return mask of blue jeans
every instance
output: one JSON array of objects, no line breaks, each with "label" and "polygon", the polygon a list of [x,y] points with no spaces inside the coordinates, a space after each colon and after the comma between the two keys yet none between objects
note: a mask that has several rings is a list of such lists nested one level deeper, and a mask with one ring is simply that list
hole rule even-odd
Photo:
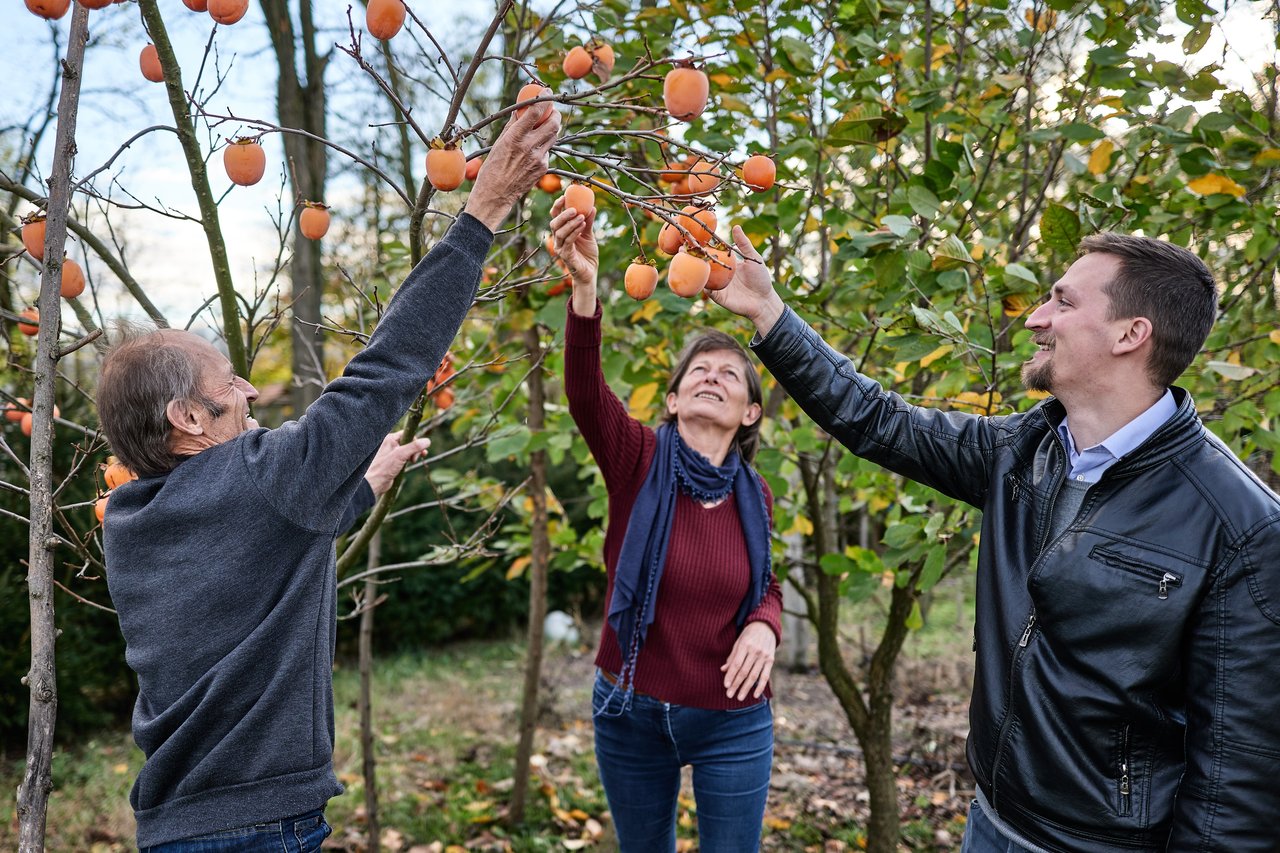
[{"label": "blue jeans", "polygon": [[596,759],[622,853],[658,853],[675,850],[678,793],[681,785],[681,767],[692,764],[700,851],[704,853],[752,853],[758,850],[769,784],[773,751],[773,721],[771,707],[767,699],[742,710],[718,711],[671,704],[643,695],[634,695],[630,710],[616,716],[623,695],[599,673],[593,691],[593,710],[605,708],[606,714],[594,715]]},{"label": "blue jeans", "polygon": [[1030,853],[1029,849],[1005,837],[992,823],[976,799],[970,805],[968,819],[960,853]]},{"label": "blue jeans", "polygon": [[263,823],[201,836],[184,839],[142,849],[139,853],[312,853],[321,849],[321,844],[332,832],[324,817],[324,809],[318,809],[300,816],[268,823]]}]

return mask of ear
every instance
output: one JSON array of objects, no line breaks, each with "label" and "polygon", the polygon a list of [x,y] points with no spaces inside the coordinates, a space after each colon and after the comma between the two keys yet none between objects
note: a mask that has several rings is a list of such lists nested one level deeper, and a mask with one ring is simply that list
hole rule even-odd
[{"label": "ear", "polygon": [[750,426],[759,421],[762,416],[762,408],[760,404],[756,403],[752,403],[747,407],[742,420],[742,426]]},{"label": "ear", "polygon": [[174,430],[191,435],[200,435],[204,433],[204,429],[195,414],[193,407],[183,401],[173,400],[166,405],[166,417]]},{"label": "ear", "polygon": [[673,416],[677,414],[677,404],[676,406],[677,396],[675,393],[669,393],[666,397],[666,405],[668,414]]},{"label": "ear", "polygon": [[1151,321],[1144,317],[1134,317],[1123,321],[1125,325],[1121,329],[1121,334],[1113,347],[1113,355],[1124,355],[1137,351],[1150,342],[1153,329]]}]

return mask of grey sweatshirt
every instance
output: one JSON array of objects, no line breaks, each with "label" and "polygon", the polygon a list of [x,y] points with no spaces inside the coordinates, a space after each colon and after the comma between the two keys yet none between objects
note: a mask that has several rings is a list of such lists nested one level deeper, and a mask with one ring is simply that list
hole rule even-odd
[{"label": "grey sweatshirt", "polygon": [[137,818],[137,844],[142,847],[293,816],[317,809],[343,790],[332,770],[334,727],[331,677],[336,635],[335,540],[374,499],[363,476],[381,442],[407,410],[440,363],[472,303],[492,233],[465,213],[403,283],[366,346],[300,419],[272,430],[257,428],[189,458],[166,475],[140,479],[115,489],[103,525],[108,585],[126,643],[126,659],[140,680],[132,734],[147,758],[129,797]]}]

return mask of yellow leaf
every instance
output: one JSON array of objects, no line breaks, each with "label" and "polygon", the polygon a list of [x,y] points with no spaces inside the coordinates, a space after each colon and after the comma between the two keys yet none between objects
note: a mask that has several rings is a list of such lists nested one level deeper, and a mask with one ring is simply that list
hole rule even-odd
[{"label": "yellow leaf", "polygon": [[1115,146],[1110,140],[1104,139],[1095,147],[1089,159],[1087,167],[1089,172],[1096,176],[1102,175],[1109,169]]},{"label": "yellow leaf", "polygon": [[1015,294],[1002,299],[1003,312],[1006,317],[1016,317],[1023,316],[1031,306],[1031,300],[1027,295]]},{"label": "yellow leaf", "polygon": [[1230,194],[1239,198],[1245,194],[1245,188],[1226,176],[1215,174],[1208,174],[1187,183],[1188,188],[1199,195],[1206,196],[1217,194]]},{"label": "yellow leaf", "polygon": [[1113,96],[1100,99],[1099,104],[1102,105],[1112,107],[1113,109],[1120,110],[1124,108],[1124,103],[1122,98],[1118,96]]},{"label": "yellow leaf", "polygon": [[494,803],[490,800],[478,800],[467,804],[464,808],[469,812],[476,812],[483,811],[492,807]]},{"label": "yellow leaf", "polygon": [[1269,340],[1274,343],[1280,344],[1280,327],[1270,332],[1268,336]]},{"label": "yellow leaf", "polygon": [[784,831],[789,829],[792,825],[791,821],[785,819],[770,817],[765,817],[763,821],[765,826],[778,831]]},{"label": "yellow leaf", "polygon": [[648,321],[661,312],[662,308],[661,304],[655,299],[644,302],[630,317],[630,322],[635,323],[641,321]]},{"label": "yellow leaf", "polygon": [[947,344],[939,347],[932,352],[920,359],[919,363],[922,368],[926,368],[935,361],[951,352],[955,347],[951,344]]},{"label": "yellow leaf", "polygon": [[1042,400],[1050,397],[1049,392],[1038,390],[1027,390],[1026,393],[1027,398],[1035,400]]},{"label": "yellow leaf", "polygon": [[973,260],[978,261],[982,259],[985,256],[986,248],[982,243],[977,243],[970,249],[970,255]]},{"label": "yellow leaf", "polygon": [[1024,17],[1033,28],[1042,33],[1046,33],[1053,29],[1056,23],[1057,12],[1048,9],[1043,10],[1038,13],[1034,10],[1029,8],[1024,11]]},{"label": "yellow leaf", "polygon": [[955,51],[950,44],[936,44],[932,46],[931,68],[935,70],[941,67],[944,58]]},{"label": "yellow leaf", "polygon": [[531,563],[531,556],[526,555],[520,557],[513,561],[506,574],[506,579],[511,580],[520,576],[523,572]]},{"label": "yellow leaf", "polygon": [[793,523],[788,531],[785,532],[788,534],[798,534],[807,536],[813,533],[814,527],[810,519],[802,515],[797,515],[794,519]]},{"label": "yellow leaf", "polygon": [[1233,350],[1228,355],[1226,361],[1231,364],[1237,365],[1241,365],[1241,356],[1239,350]]},{"label": "yellow leaf", "polygon": [[638,420],[646,420],[649,418],[643,416],[648,410],[657,394],[659,386],[657,382],[650,382],[634,388],[629,400],[629,408],[632,417]]},{"label": "yellow leaf", "polygon": [[1255,157],[1253,165],[1264,167],[1280,166],[1280,149],[1272,148],[1262,149]]},{"label": "yellow leaf", "polygon": [[952,408],[972,411],[976,413],[985,414],[999,405],[1002,399],[999,392],[993,391],[986,393],[970,391],[966,391],[955,395],[951,398]]}]

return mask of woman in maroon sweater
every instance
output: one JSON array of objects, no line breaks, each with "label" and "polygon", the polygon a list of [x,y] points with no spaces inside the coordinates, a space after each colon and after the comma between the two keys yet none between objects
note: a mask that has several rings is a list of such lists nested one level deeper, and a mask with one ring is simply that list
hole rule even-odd
[{"label": "woman in maroon sweater", "polygon": [[598,671],[593,697],[597,762],[623,853],[675,850],[676,807],[682,766],[691,764],[702,853],[757,851],[771,768],[773,741],[769,678],[780,631],[781,592],[770,567],[771,496],[765,483],[749,466],[758,444],[761,397],[760,381],[740,344],[725,334],[712,331],[696,337],[685,349],[671,375],[663,425],[655,430],[635,420],[606,384],[600,366],[601,308],[596,296],[597,250],[591,227],[594,212],[585,218],[555,203],[552,225],[559,256],[574,277],[566,331],[565,384],[570,410],[603,474],[609,494],[609,519],[604,548],[607,569],[606,618],[596,659]]}]

